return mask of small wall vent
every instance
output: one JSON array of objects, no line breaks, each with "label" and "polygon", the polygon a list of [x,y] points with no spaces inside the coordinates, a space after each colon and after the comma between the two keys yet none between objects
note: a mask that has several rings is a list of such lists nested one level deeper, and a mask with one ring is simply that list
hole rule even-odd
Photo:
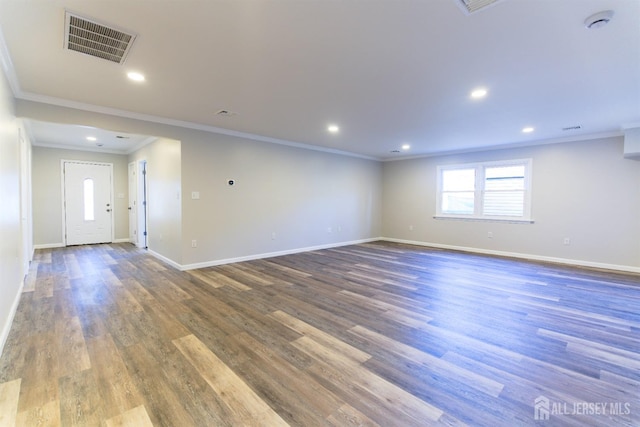
[{"label": "small wall vent", "polygon": [[120,64],[123,64],[127,56],[136,37],[136,35],[129,33],[123,31],[74,14],[67,11],[65,14],[65,33],[64,48]]},{"label": "small wall vent", "polygon": [[470,14],[478,11],[484,8],[492,5],[503,0],[454,0],[462,9],[466,14]]}]

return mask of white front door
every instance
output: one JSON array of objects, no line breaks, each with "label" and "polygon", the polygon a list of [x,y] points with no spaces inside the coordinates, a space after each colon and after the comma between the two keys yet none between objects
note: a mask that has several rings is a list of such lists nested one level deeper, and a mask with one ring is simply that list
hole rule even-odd
[{"label": "white front door", "polygon": [[113,164],[108,164],[63,161],[66,245],[74,245],[113,242],[113,221],[112,174]]}]

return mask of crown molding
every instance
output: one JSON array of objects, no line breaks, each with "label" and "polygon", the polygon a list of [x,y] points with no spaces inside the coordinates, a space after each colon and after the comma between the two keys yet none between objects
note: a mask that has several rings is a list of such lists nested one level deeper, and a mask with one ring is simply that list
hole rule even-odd
[{"label": "crown molding", "polygon": [[14,97],[18,97],[21,92],[19,84],[13,63],[1,29],[0,27],[0,61],[1,65]]},{"label": "crown molding", "polygon": [[385,158],[380,161],[387,162],[416,159],[473,153],[490,151],[511,149],[533,147],[545,145],[583,141],[615,137],[620,137],[624,135],[623,130],[615,130],[596,133],[584,134],[576,135],[571,137],[553,138],[522,142],[502,144],[491,146],[480,147],[456,150],[437,152],[413,156],[406,156],[395,158]]}]

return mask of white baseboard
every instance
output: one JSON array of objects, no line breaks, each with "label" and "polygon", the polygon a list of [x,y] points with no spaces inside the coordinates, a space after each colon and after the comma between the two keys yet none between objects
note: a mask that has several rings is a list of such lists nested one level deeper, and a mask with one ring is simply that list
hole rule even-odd
[{"label": "white baseboard", "polygon": [[2,356],[3,351],[10,332],[11,328],[20,300],[24,286],[24,277],[18,287],[18,291],[15,297],[13,302],[8,316],[5,320],[5,322],[2,326],[2,330],[0,336],[0,356]]},{"label": "white baseboard", "polygon": [[40,249],[61,248],[66,246],[62,243],[51,243],[49,244],[34,244],[34,251]]},{"label": "white baseboard", "polygon": [[365,239],[314,246],[274,252],[258,254],[240,257],[215,260],[205,262],[183,265],[179,268],[184,271],[188,270],[197,269],[227,264],[254,260],[294,254],[312,251],[332,248],[351,245],[371,242],[379,240],[381,238],[372,238],[368,239]]},{"label": "white baseboard", "polygon": [[635,273],[640,273],[640,267],[612,264],[562,258],[502,251],[498,251],[478,248],[449,245],[409,240],[382,237],[380,240],[391,242],[444,249],[490,255],[515,258],[528,260],[539,261],[575,266],[619,271]]},{"label": "white baseboard", "polygon": [[147,249],[148,253],[153,256],[179,270],[183,270],[182,266],[178,263],[154,251],[150,249]]},{"label": "white baseboard", "polygon": [[[34,244],[33,249],[35,250],[34,251],[38,249],[43,249],[60,248],[65,247],[65,243],[51,243],[47,244]],[[122,239],[117,239],[113,240],[113,243],[130,243],[130,240],[127,238],[120,238]]]}]

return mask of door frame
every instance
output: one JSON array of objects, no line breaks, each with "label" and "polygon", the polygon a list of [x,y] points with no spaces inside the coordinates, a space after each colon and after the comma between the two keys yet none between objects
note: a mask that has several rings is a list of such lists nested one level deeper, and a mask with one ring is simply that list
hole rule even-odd
[{"label": "door frame", "polygon": [[148,170],[148,163],[146,159],[142,159],[137,162],[138,181],[138,190],[137,194],[138,206],[138,211],[136,216],[138,235],[138,247],[148,249],[149,222],[148,195],[149,197],[147,176]]},{"label": "door frame", "polygon": [[[128,181],[128,199],[129,237],[129,242],[137,246],[140,239],[138,229],[138,212],[139,208],[138,203],[138,189],[139,185],[138,174],[138,169],[137,162],[133,161],[128,163],[127,171]],[[133,184],[132,181],[132,172],[133,174]]]},{"label": "door frame", "polygon": [[62,229],[62,238],[63,246],[67,246],[66,210],[65,172],[65,163],[76,163],[88,165],[93,165],[108,166],[110,173],[110,205],[112,209],[111,222],[111,234],[110,239],[112,243],[115,239],[115,216],[114,193],[114,186],[113,163],[109,163],[92,161],[61,159],[61,167],[60,171],[61,183],[61,197]]}]

